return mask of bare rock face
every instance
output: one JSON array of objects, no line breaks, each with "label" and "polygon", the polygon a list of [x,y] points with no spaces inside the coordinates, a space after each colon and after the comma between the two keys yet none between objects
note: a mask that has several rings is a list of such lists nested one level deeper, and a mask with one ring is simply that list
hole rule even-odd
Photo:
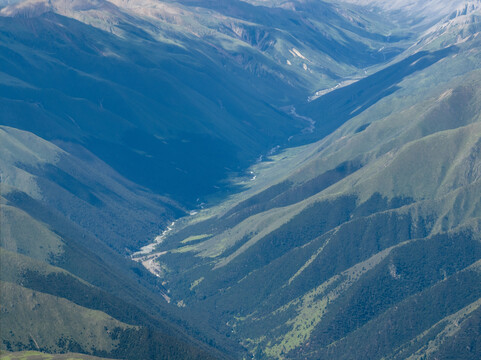
[{"label": "bare rock face", "polygon": [[47,12],[53,12],[67,16],[77,12],[114,8],[115,6],[110,3],[110,2],[102,0],[28,0],[9,4],[0,10],[0,15],[10,17],[25,17],[30,18],[39,16]]},{"label": "bare rock face", "polygon": [[35,0],[31,1],[28,1],[6,6],[6,7],[0,10],[0,14],[3,16],[12,17],[24,17],[28,18],[35,17],[52,10],[52,6],[50,5],[48,1],[42,0]]},{"label": "bare rock face", "polygon": [[438,20],[443,17],[464,8],[469,8],[473,6],[479,6],[480,2],[479,0],[470,1],[462,0],[445,1],[443,0],[431,0],[427,1],[417,0],[395,0],[391,1],[373,0],[342,0],[342,2],[349,3],[361,6],[365,6],[373,8],[377,8],[383,11],[391,11],[397,13],[403,13],[410,16],[416,15],[415,16],[424,18],[424,22],[427,23]]}]

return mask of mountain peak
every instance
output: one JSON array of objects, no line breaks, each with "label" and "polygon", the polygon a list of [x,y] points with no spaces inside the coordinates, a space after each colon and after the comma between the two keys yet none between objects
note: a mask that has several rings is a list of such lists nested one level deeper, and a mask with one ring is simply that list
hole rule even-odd
[{"label": "mountain peak", "polygon": [[[444,17],[449,15],[465,5],[466,0],[454,0],[450,1],[440,0],[394,0],[390,1],[376,0],[341,0],[342,2],[392,13],[396,15],[402,14],[400,18],[409,19],[422,19],[421,24],[427,24],[438,21]],[[469,2],[478,2],[478,0]]]},{"label": "mountain peak", "polygon": [[113,7],[110,2],[102,0],[28,0],[9,4],[0,10],[0,15],[10,17],[34,17],[39,16],[47,12],[55,12],[65,16],[76,11],[85,11],[104,8],[105,7]]}]

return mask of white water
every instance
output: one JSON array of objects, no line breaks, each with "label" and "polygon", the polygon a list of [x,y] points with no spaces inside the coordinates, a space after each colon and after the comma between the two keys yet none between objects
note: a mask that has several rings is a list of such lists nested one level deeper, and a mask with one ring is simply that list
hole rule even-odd
[{"label": "white water", "polygon": [[[156,260],[161,256],[167,253],[166,251],[155,252],[156,247],[162,243],[165,239],[169,232],[173,230],[175,224],[175,220],[160,235],[156,236],[153,242],[143,247],[137,252],[131,255],[131,259],[135,261],[140,262],[147,270],[153,274],[158,277],[162,277],[163,271],[161,264]],[[169,303],[171,302],[171,298],[163,291],[161,291],[161,296]]]},{"label": "white water", "polygon": [[167,227],[167,229],[162,232],[161,235],[156,236],[153,243],[152,241],[152,243],[142,247],[140,250],[131,255],[131,258],[136,261],[141,261],[141,258],[143,258],[147,255],[151,254],[159,244],[161,244],[164,240],[169,232],[173,230],[175,224],[175,220],[171,225]]},{"label": "white water", "polygon": [[313,133],[315,129],[315,121],[311,118],[304,116],[302,116],[296,113],[296,109],[294,106],[290,106],[288,112],[291,115],[308,123],[308,126],[302,130],[302,133]]}]

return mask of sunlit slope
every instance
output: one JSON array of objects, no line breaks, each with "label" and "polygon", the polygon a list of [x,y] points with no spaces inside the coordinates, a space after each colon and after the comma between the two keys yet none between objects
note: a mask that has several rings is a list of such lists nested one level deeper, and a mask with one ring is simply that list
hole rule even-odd
[{"label": "sunlit slope", "polygon": [[105,358],[101,358],[77,353],[57,354],[53,354],[43,353],[36,351],[30,351],[12,352],[2,351],[0,357],[1,359],[6,360],[106,360]]},{"label": "sunlit slope", "polygon": [[[128,181],[91,153],[79,146],[63,144],[66,150],[31,133],[0,125],[0,167],[2,195],[20,208],[27,207],[29,200],[22,201],[23,194],[49,208],[59,215],[66,216],[71,221],[93,233],[119,252],[128,252],[154,237],[162,226],[173,217],[182,213],[181,208],[172,201],[153,194]],[[28,231],[6,218],[4,227],[12,227],[13,231]]]},{"label": "sunlit slope", "polygon": [[[2,264],[8,262],[10,271],[2,272],[11,295],[42,298],[41,303],[15,309],[6,320],[6,328],[16,329],[9,337],[10,350],[37,349],[60,352],[77,351],[117,358],[207,358],[218,355],[214,347],[234,356],[243,356],[244,350],[237,340],[224,337],[223,329],[212,327],[207,317],[178,310],[163,283],[138,264],[124,258],[157,236],[171,219],[185,214],[185,206],[192,207],[224,185],[223,179],[287,142],[289,137],[307,130],[311,125],[301,118],[289,116],[282,107],[302,100],[320,87],[335,85],[340,77],[364,75],[364,67],[379,64],[395,55],[408,44],[408,36],[388,35],[387,24],[379,17],[363,16],[321,3],[297,4],[298,9],[271,10],[233,1],[229,7],[215,2],[186,3],[81,1],[26,1],[2,9],[0,20],[0,192]],[[77,327],[44,322],[45,318],[60,319],[67,313],[80,319]],[[95,344],[82,328],[99,329],[106,323],[110,333],[103,333]],[[15,318],[28,319],[35,334],[28,335],[29,327],[14,323]],[[40,337],[43,330],[52,336]],[[30,308],[42,308],[41,314]],[[358,56],[348,56],[353,49]]]},{"label": "sunlit slope", "polygon": [[[81,351],[100,351],[111,352],[119,343],[107,335],[117,329],[121,331],[127,328],[127,326],[101,313],[87,310],[59,298],[28,290],[22,287],[9,283],[2,283],[2,326],[8,325],[9,331],[2,332],[2,342],[6,345],[7,349],[18,348],[18,343],[27,345],[31,342],[37,342],[39,350],[54,352],[65,349]],[[65,347],[62,342],[68,343]]]},{"label": "sunlit slope", "polygon": [[466,335],[476,344],[480,335],[475,325],[480,313],[479,268],[480,251],[479,228],[481,217],[480,147],[481,142],[480,99],[479,51],[476,40],[472,39],[437,61],[397,82],[395,91],[371,104],[358,115],[340,123],[336,130],[318,143],[287,151],[275,157],[272,162],[252,168],[256,176],[245,192],[234,196],[225,203],[180,222],[177,230],[158,250],[168,252],[159,258],[174,299],[182,299],[188,309],[206,309],[213,314],[212,322],[225,325],[225,332],[239,339],[259,358],[344,358],[361,359],[451,356],[461,350],[467,359],[479,356],[477,346],[466,347]]},{"label": "sunlit slope", "polygon": [[[10,351],[33,349],[54,353],[69,351],[93,354],[115,358],[195,358],[212,358],[188,340],[170,325],[150,316],[136,307],[90,284],[62,269],[20,254],[0,249],[2,291],[2,329],[1,333],[3,348]],[[43,239],[38,237],[39,243]]]},{"label": "sunlit slope", "polygon": [[[80,147],[76,156],[33,134],[8,127],[1,127],[0,196],[0,275],[2,282],[2,322],[1,327],[2,349],[13,351],[35,349],[50,352],[75,351],[116,358],[158,359],[167,356],[175,358],[210,358],[213,351],[190,337],[186,332],[204,339],[213,334],[200,334],[197,328],[182,330],[176,325],[184,321],[165,300],[166,291],[158,280],[139,265],[119,255],[117,251],[127,253],[152,237],[166,220],[166,216],[174,216],[179,210],[176,205],[130,183],[97,158]],[[141,237],[129,236],[128,228]],[[133,205],[143,210],[132,210]]]},{"label": "sunlit slope", "polygon": [[[245,2],[185,1],[181,3],[116,1],[40,1],[4,8],[0,20],[0,86],[1,256],[9,271],[1,271],[13,305],[16,295],[36,300],[8,313],[12,350],[82,351],[108,357],[141,359],[160,358],[170,351],[179,358],[209,358],[216,351],[192,339],[191,335],[233,356],[246,357],[243,347],[257,358],[367,358],[448,357],[461,352],[465,358],[478,358],[480,284],[480,126],[481,82],[477,16],[462,14],[429,29],[409,51],[394,57],[413,37],[401,24],[390,35],[386,22],[370,13],[313,2],[255,8]],[[159,279],[124,257],[159,234],[167,222],[186,211],[162,193],[191,206],[222,186],[220,181],[280,145],[315,142],[285,151],[252,168],[253,173],[241,180],[247,190],[218,205],[178,222],[158,249]],[[319,86],[335,86],[340,77],[360,80],[305,104],[305,98]],[[66,318],[66,312],[83,320],[77,326],[47,324],[51,338],[40,337],[46,319]],[[82,327],[96,331],[103,326],[112,331],[92,340]],[[290,116],[278,108],[295,103],[299,116]],[[17,317],[32,322],[31,328],[14,322]]]}]

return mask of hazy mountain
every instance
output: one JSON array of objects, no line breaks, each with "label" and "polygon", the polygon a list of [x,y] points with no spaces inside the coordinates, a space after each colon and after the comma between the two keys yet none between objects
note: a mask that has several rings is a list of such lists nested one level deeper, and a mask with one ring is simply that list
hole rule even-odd
[{"label": "hazy mountain", "polygon": [[425,1],[417,0],[395,0],[391,1],[371,0],[340,0],[343,2],[376,9],[391,12],[400,12],[406,15],[413,15],[424,18],[425,21],[439,20],[443,17],[448,15],[459,8],[468,4],[476,4],[480,2],[476,0],[472,1],[460,0],[456,0],[447,2],[442,0],[429,0]]},{"label": "hazy mountain", "polygon": [[2,350],[83,353],[108,358],[148,359],[267,358],[392,359],[479,358],[480,271],[479,204],[480,155],[480,3],[476,1],[300,1],[269,0],[229,1],[28,0],[0,2],[0,230]]}]

